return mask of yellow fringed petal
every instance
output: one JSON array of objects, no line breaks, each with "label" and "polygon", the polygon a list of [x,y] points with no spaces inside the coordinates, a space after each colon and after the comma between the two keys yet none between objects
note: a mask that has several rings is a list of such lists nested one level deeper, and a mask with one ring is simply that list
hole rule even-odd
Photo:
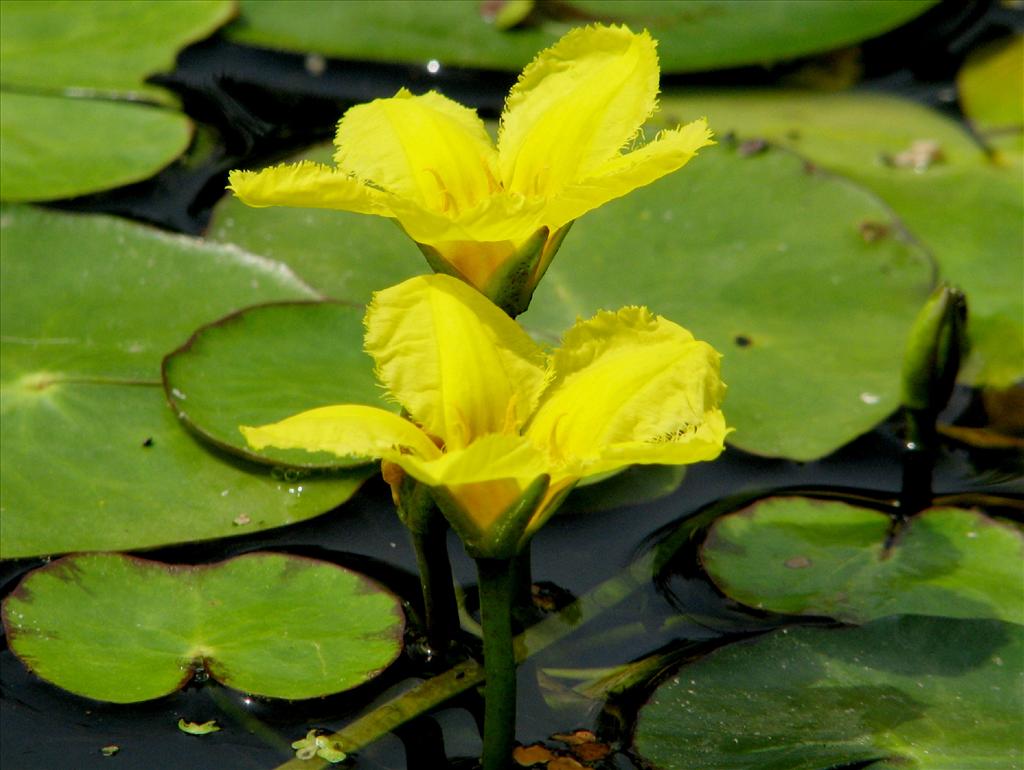
[{"label": "yellow fringed petal", "polygon": [[568,184],[591,175],[594,170],[620,150],[633,137],[655,108],[659,74],[656,44],[646,31],[634,35],[626,26],[593,26],[573,29],[553,46],[541,52],[525,69],[507,99],[499,133],[499,165],[504,189],[528,196],[550,197]]},{"label": "yellow fringed petal", "polygon": [[731,430],[726,427],[725,419],[721,410],[715,409],[706,413],[702,422],[691,429],[676,433],[662,440],[640,441],[613,444],[603,449],[596,460],[586,463],[581,472],[583,478],[637,464],[655,464],[678,465],[714,460],[724,449],[724,440]]},{"label": "yellow fringed petal", "polygon": [[366,350],[376,360],[378,377],[398,402],[431,434],[443,438],[448,452],[465,447],[476,438],[491,433],[515,433],[532,412],[545,382],[545,359],[542,351],[515,322],[470,286],[447,275],[420,276],[375,294],[366,314]]},{"label": "yellow fringed petal", "polygon": [[634,151],[611,158],[594,170],[591,176],[566,187],[550,200],[544,215],[544,223],[554,229],[574,220],[583,214],[681,168],[703,147],[713,145],[712,134],[703,118],[678,128],[661,132],[655,140]]},{"label": "yellow fringed petal", "polygon": [[228,188],[246,204],[253,207],[284,206],[337,209],[361,213],[392,216],[387,195],[364,184],[350,175],[324,165],[308,161],[295,164],[284,164],[257,171],[230,171]]},{"label": "yellow fringed petal", "polygon": [[475,206],[499,189],[495,178],[496,152],[484,125],[475,112],[435,92],[417,96],[402,88],[394,97],[377,100],[350,108],[339,123],[335,141],[337,148],[335,160],[339,167],[383,189],[414,202],[424,208],[452,218]]},{"label": "yellow fringed petal", "polygon": [[638,442],[670,442],[678,440],[716,413],[725,389],[719,378],[719,355],[709,344],[695,340],[687,330],[641,307],[628,307],[615,312],[604,311],[570,329],[553,359],[554,375],[526,432],[535,445],[546,448],[553,460],[571,466],[578,462],[596,461],[611,445]]},{"label": "yellow fringed petal", "polygon": [[442,452],[425,433],[409,421],[395,414],[378,408],[359,405],[337,405],[308,410],[273,424],[257,427],[241,426],[240,430],[250,445],[257,450],[270,446],[287,449],[303,449],[311,452],[324,451],[343,457],[387,458],[392,460],[407,453],[430,460],[440,457]]}]

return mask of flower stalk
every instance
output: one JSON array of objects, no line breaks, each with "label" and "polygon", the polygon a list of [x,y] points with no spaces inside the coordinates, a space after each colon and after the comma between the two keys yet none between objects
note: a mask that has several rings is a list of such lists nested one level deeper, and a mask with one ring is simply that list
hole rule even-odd
[{"label": "flower stalk", "polygon": [[482,763],[482,770],[506,770],[510,765],[515,739],[516,711],[516,663],[513,644],[512,611],[516,593],[516,572],[513,568],[513,559],[476,559],[478,573],[483,637],[485,681],[485,706]]},{"label": "flower stalk", "polygon": [[447,523],[434,501],[429,488],[409,476],[398,466],[385,460],[382,464],[382,476],[391,487],[393,500],[400,519],[409,532],[416,558],[421,585],[428,657],[446,652],[452,647],[458,623],[458,608],[447,546]]}]

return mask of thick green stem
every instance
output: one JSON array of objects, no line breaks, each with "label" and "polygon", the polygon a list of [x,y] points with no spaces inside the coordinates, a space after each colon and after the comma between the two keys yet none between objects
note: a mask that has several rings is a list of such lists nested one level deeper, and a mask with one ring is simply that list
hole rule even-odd
[{"label": "thick green stem", "polygon": [[903,474],[900,498],[900,513],[905,517],[931,506],[933,491],[932,487],[934,466],[937,452],[938,440],[935,426],[936,411],[928,409],[914,409],[906,408],[905,412],[906,426],[906,435],[903,459]]},{"label": "thick green stem", "polygon": [[439,654],[447,653],[459,626],[457,605],[447,548],[447,526],[443,518],[435,515],[421,531],[410,530],[420,576],[424,605],[427,642],[431,650]]},{"label": "thick green stem", "polygon": [[516,585],[516,575],[512,560],[496,559],[477,559],[483,634],[485,680],[485,708],[482,765],[483,770],[506,770],[510,765],[515,738],[516,716],[516,663],[513,646],[512,611]]},{"label": "thick green stem", "polygon": [[[474,660],[467,660],[448,670],[417,685],[356,719],[328,738],[341,744],[343,750],[350,753],[358,751],[410,720],[440,706],[457,695],[479,685],[485,677],[483,668]],[[648,584],[656,562],[653,552],[645,555],[626,569],[593,589],[572,604],[529,629],[514,640],[515,660],[521,661],[550,648],[602,613],[620,604],[641,587]],[[275,770],[322,770],[330,765],[321,759],[301,760],[294,758],[278,766]]]}]

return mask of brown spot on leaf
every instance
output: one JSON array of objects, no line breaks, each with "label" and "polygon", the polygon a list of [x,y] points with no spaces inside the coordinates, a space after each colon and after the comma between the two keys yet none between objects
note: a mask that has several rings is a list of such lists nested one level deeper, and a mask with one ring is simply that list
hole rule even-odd
[{"label": "brown spot on leaf", "polygon": [[941,146],[937,141],[929,139],[920,139],[912,142],[909,148],[895,154],[886,154],[882,156],[882,162],[891,167],[911,170],[921,172],[936,164],[945,160]]},{"label": "brown spot on leaf", "polygon": [[768,147],[768,142],[762,138],[754,138],[742,142],[737,149],[738,154],[742,157],[750,157],[764,152]]},{"label": "brown spot on leaf", "polygon": [[812,564],[811,560],[804,556],[797,556],[789,559],[784,563],[787,568],[794,569],[801,569],[810,567]]},{"label": "brown spot on leaf", "polygon": [[891,231],[891,226],[887,223],[865,220],[859,223],[858,228],[862,239],[868,243],[874,242],[882,239],[888,236]]}]

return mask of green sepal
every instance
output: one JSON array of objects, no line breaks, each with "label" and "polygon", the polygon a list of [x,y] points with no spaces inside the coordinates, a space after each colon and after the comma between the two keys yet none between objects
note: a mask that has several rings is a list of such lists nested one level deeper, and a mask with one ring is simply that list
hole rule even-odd
[{"label": "green sepal", "polygon": [[535,274],[545,254],[548,241],[549,230],[546,226],[537,231],[510,257],[499,266],[481,291],[512,318],[524,312],[529,306],[537,281]]},{"label": "green sepal", "polygon": [[482,531],[474,519],[444,487],[432,487],[431,493],[436,503],[460,538],[468,555],[475,559],[510,559],[516,555],[520,547],[529,538],[524,538],[525,531],[548,489],[550,477],[542,473],[523,492],[518,499],[503,512],[489,529]]},{"label": "green sepal", "polygon": [[571,222],[553,233],[547,227],[543,227],[527,240],[515,254],[501,265],[483,289],[483,293],[510,316],[514,318],[526,311],[529,306],[536,288],[542,278],[571,226]]},{"label": "green sepal", "polygon": [[[546,227],[540,228],[513,254],[496,270],[485,286],[477,288],[508,315],[513,318],[528,310],[534,292],[571,226],[572,221],[553,233]],[[417,246],[434,272],[451,276],[472,285],[466,276],[456,268],[435,248],[427,244],[417,242]]]},{"label": "green sepal", "polygon": [[521,553],[526,547],[533,536],[551,517],[560,508],[562,504],[577,485],[574,483],[566,487],[549,501],[545,508],[543,517],[529,522],[527,527],[520,537],[517,552]]},{"label": "green sepal", "polygon": [[425,258],[429,266],[435,273],[447,275],[458,279],[466,283],[471,283],[465,275],[454,267],[442,254],[430,245],[418,242],[415,242],[417,246]]},{"label": "green sepal", "polygon": [[910,332],[903,363],[901,400],[904,408],[937,413],[945,406],[953,390],[962,359],[967,354],[967,338],[966,334],[967,308],[966,300],[961,290],[943,283],[930,296],[916,318]]},{"label": "green sepal", "polygon": [[414,533],[423,534],[429,529],[436,514],[436,504],[429,488],[412,477],[406,474],[401,481],[396,506],[398,515],[404,526]]}]

